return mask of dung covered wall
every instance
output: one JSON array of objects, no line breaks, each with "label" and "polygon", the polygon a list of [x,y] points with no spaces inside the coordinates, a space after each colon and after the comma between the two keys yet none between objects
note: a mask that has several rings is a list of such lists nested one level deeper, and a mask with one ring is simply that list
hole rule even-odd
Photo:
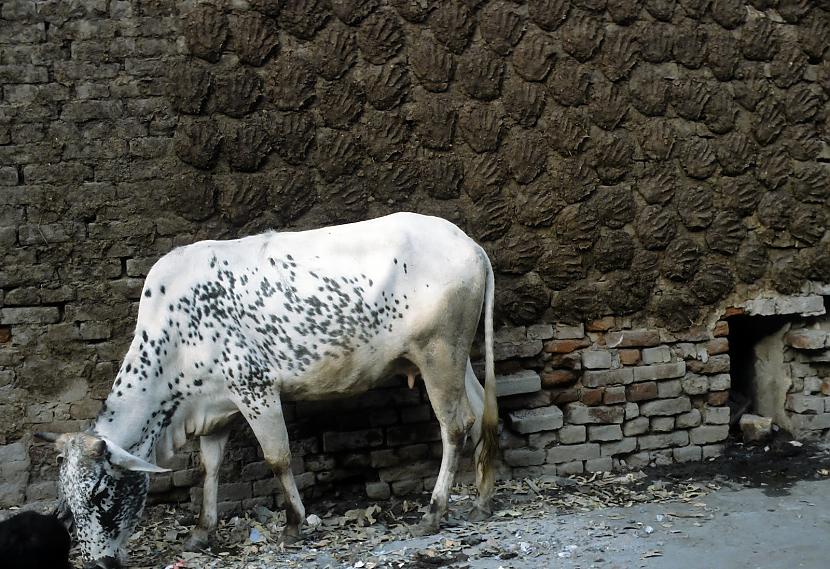
[{"label": "dung covered wall", "polygon": [[[486,247],[497,270],[497,318],[510,330],[611,319],[616,329],[647,327],[669,333],[713,325],[725,308],[762,295],[809,293],[812,282],[830,282],[830,252],[827,229],[830,190],[830,4],[825,0],[528,0],[258,0],[226,2],[11,0],[0,7],[0,443],[9,462],[0,489],[5,504],[50,496],[54,471],[44,447],[28,447],[27,433],[38,429],[77,430],[96,415],[131,337],[143,278],[156,258],[180,245],[207,238],[228,238],[272,228],[308,228],[409,209],[453,220]],[[533,365],[520,350],[501,363],[506,374]],[[430,424],[428,410],[418,409],[415,424]],[[567,381],[582,381],[580,368]],[[676,341],[662,337],[654,348]],[[406,421],[397,407],[394,422]],[[252,459],[255,449],[236,457]]]}]

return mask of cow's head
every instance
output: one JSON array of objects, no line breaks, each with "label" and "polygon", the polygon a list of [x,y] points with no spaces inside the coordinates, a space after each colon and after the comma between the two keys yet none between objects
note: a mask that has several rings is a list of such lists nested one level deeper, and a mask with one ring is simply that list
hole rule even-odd
[{"label": "cow's head", "polygon": [[119,569],[123,556],[123,546],[133,532],[142,512],[148,488],[148,472],[161,472],[165,470],[129,453],[111,441],[93,434],[81,433],[63,434],[37,433],[38,438],[55,443],[59,453],[58,458],[61,462],[59,479],[62,496],[72,515],[77,540],[88,569]]}]

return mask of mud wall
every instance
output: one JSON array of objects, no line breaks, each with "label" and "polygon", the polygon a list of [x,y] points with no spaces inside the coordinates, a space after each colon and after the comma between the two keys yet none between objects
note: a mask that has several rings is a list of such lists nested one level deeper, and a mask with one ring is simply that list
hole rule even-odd
[{"label": "mud wall", "polygon": [[[54,472],[45,447],[29,447],[27,433],[36,428],[75,431],[95,416],[129,341],[143,277],[160,254],[198,239],[232,237],[271,228],[305,228],[408,210],[440,215],[456,222],[488,248],[497,270],[498,309],[504,337],[524,333],[527,344],[532,326],[580,325],[610,317],[611,331],[634,328],[682,334],[701,324],[710,336],[723,309],[764,294],[808,294],[812,281],[830,281],[827,223],[830,180],[827,101],[830,96],[830,6],[826,1],[772,0],[532,0],[526,2],[459,0],[261,0],[222,2],[16,0],[0,7],[0,376],[0,442],[9,463],[1,485],[5,503],[50,497]],[[525,368],[569,370],[568,384],[587,390],[580,364],[531,360],[544,352],[507,351],[499,369],[509,376]],[[417,426],[431,425],[423,403],[403,399],[390,427],[404,422],[403,407],[420,405]],[[237,470],[255,457],[255,447],[238,446]],[[604,347],[599,338],[589,338],[591,349]]]}]

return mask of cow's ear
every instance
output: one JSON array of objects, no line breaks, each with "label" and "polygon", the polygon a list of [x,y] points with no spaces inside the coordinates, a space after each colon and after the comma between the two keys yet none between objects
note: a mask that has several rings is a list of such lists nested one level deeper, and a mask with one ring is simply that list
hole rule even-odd
[{"label": "cow's ear", "polygon": [[155,473],[170,472],[170,469],[160,467],[138,457],[128,452],[111,441],[105,440],[107,449],[109,452],[109,459],[111,463],[127,470],[139,472],[151,472]]}]

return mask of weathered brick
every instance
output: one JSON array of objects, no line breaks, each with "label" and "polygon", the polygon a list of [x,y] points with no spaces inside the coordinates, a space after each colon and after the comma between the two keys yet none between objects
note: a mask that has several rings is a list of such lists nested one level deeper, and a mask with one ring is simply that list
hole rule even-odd
[{"label": "weathered brick", "polygon": [[719,337],[721,338],[716,338],[707,342],[705,346],[707,352],[710,356],[728,353],[729,349],[729,344],[728,339],[724,337]]},{"label": "weathered brick", "polygon": [[513,430],[523,434],[542,431],[559,429],[563,424],[563,412],[556,406],[550,406],[533,409],[530,409],[517,411],[510,414],[511,424]]},{"label": "weathered brick", "polygon": [[611,369],[613,362],[613,357],[610,351],[606,350],[586,350],[582,352],[582,363],[584,368],[591,370],[606,369]]},{"label": "weathered brick", "polygon": [[682,377],[686,371],[686,364],[683,360],[678,362],[634,367],[633,369],[635,382],[644,381],[649,381]]},{"label": "weathered brick", "polygon": [[642,362],[647,365],[653,364],[666,363],[670,362],[672,358],[672,353],[670,349],[667,345],[655,346],[657,347],[645,348],[642,351]]},{"label": "weathered brick", "polygon": [[509,375],[496,375],[496,392],[498,397],[535,392],[541,390],[541,377],[537,372],[530,370],[523,370],[517,373]]},{"label": "weathered brick", "polygon": [[554,324],[554,338],[559,339],[576,339],[584,337],[584,326],[581,324],[574,326],[563,324]]},{"label": "weathered brick", "polygon": [[586,427],[583,425],[564,425],[558,432],[559,441],[563,444],[571,444],[586,442]]},{"label": "weathered brick", "polygon": [[656,433],[661,432],[669,432],[674,430],[675,424],[675,420],[673,416],[654,416],[656,417],[651,417],[650,422],[649,430]]},{"label": "weathered brick", "polygon": [[552,338],[554,335],[554,327],[550,324],[535,324],[527,327],[527,337],[532,340],[546,340]]},{"label": "weathered brick", "polygon": [[674,460],[679,463],[700,461],[702,458],[702,449],[700,446],[690,445],[684,447],[672,449],[672,452]]},{"label": "weathered brick", "polygon": [[590,340],[586,338],[582,338],[578,339],[571,339],[553,340],[546,343],[544,347],[545,352],[552,353],[570,353],[582,348],[590,346]]},{"label": "weathered brick", "polygon": [[727,373],[723,373],[725,374],[720,374],[709,376],[709,390],[714,391],[723,391],[729,389],[731,386],[731,376]]},{"label": "weathered brick", "polygon": [[17,168],[13,167],[0,167],[0,186],[14,186],[18,184],[19,180],[18,172]]},{"label": "weathered brick", "polygon": [[794,429],[798,431],[821,430],[830,428],[830,412],[818,414],[806,415],[799,414],[791,415],[790,419]]},{"label": "weathered brick", "polygon": [[637,447],[637,441],[636,437],[630,436],[614,442],[606,442],[601,444],[601,456],[613,456],[631,453],[635,451]]},{"label": "weathered brick", "polygon": [[[393,427],[388,428],[386,432],[386,441],[389,446],[400,446],[424,442],[428,442],[440,440],[440,427],[435,423],[431,422],[429,423],[412,424]],[[371,445],[379,447],[381,443]]]},{"label": "weathered brick", "polygon": [[609,385],[631,384],[634,379],[634,373],[632,368],[621,368],[614,370],[603,370],[599,371],[593,370],[588,370],[583,373],[582,382],[585,387],[603,387]]},{"label": "weathered brick", "polygon": [[702,421],[702,417],[700,411],[697,409],[693,409],[688,412],[681,414],[676,417],[675,425],[677,429],[695,427],[700,425]]},{"label": "weathered brick", "polygon": [[706,393],[709,388],[709,381],[708,377],[691,373],[688,373],[681,381],[683,392],[689,395],[698,395]]},{"label": "weathered brick", "polygon": [[818,350],[823,349],[828,346],[828,338],[830,335],[827,331],[818,329],[800,329],[796,330],[792,330],[783,337],[786,344],[794,348],[802,350]]},{"label": "weathered brick", "polygon": [[434,475],[437,471],[435,462],[430,460],[425,460],[421,461],[411,461],[402,465],[379,469],[379,476],[381,481],[388,482],[392,482],[410,479],[419,479]]},{"label": "weathered brick", "polygon": [[227,483],[219,484],[218,493],[218,499],[221,501],[231,501],[240,500],[253,497],[251,482],[236,482],[234,483]]},{"label": "weathered brick", "polygon": [[717,392],[711,392],[707,394],[707,404],[714,406],[721,406],[726,405],[729,399],[729,391],[719,391]]},{"label": "weathered brick", "polygon": [[657,385],[658,395],[659,398],[672,398],[680,396],[683,392],[681,380],[677,379],[673,379],[671,380],[660,381]]},{"label": "weathered brick", "polygon": [[609,330],[614,327],[615,323],[615,318],[612,316],[607,316],[600,319],[590,321],[585,324],[585,330],[589,332],[605,332]]},{"label": "weathered brick", "polygon": [[566,422],[573,424],[598,424],[623,423],[625,412],[624,406],[603,406],[589,407],[579,403],[572,403],[567,405],[566,410]]},{"label": "weathered brick", "polygon": [[686,397],[678,397],[671,399],[664,399],[645,402],[640,404],[640,410],[641,414],[648,417],[655,416],[663,416],[674,415],[686,412],[691,409],[691,405],[690,400]]},{"label": "weathered brick", "polygon": [[586,405],[593,406],[600,405],[602,402],[605,388],[582,388],[580,392],[580,401]]},{"label": "weathered brick", "polygon": [[656,346],[661,343],[659,332],[655,330],[641,329],[636,330],[627,330],[616,332],[610,332],[606,334],[606,345],[610,348],[647,347]]},{"label": "weathered brick", "polygon": [[590,425],[588,428],[588,437],[590,441],[601,441],[603,442],[621,440],[623,435],[620,425],[614,425]]},{"label": "weathered brick", "polygon": [[640,350],[636,349],[619,349],[618,353],[621,365],[630,366],[638,365],[641,360],[641,355]]},{"label": "weathered brick", "polygon": [[639,404],[632,402],[628,402],[624,405],[625,413],[625,419],[627,420],[638,417],[640,415],[639,408]]},{"label": "weathered brick", "polygon": [[654,399],[658,397],[659,389],[658,384],[654,382],[643,382],[634,384],[627,386],[627,396],[628,400],[634,402]]},{"label": "weathered brick", "polygon": [[728,373],[730,370],[730,358],[728,354],[721,354],[710,357],[706,362],[695,360],[691,360],[687,362],[687,367],[690,372],[701,374],[717,374]]},{"label": "weathered brick", "polygon": [[576,372],[569,370],[554,370],[541,373],[541,383],[543,388],[552,388],[566,386],[573,384],[579,377]]},{"label": "weathered brick", "polygon": [[603,457],[587,460],[585,462],[584,467],[586,472],[611,472],[613,468],[613,463],[612,459],[609,455],[608,457]]},{"label": "weathered brick", "polygon": [[626,386],[610,386],[605,388],[603,398],[603,403],[607,405],[611,404],[626,403]]},{"label": "weathered brick", "polygon": [[706,424],[728,424],[730,420],[730,409],[728,406],[720,407],[715,407],[706,405],[703,410],[703,419]]},{"label": "weathered brick", "polygon": [[600,455],[600,445],[596,443],[583,443],[574,445],[560,445],[552,448],[547,451],[547,463],[561,463],[598,458]]},{"label": "weathered brick", "polygon": [[388,500],[391,496],[391,488],[389,484],[381,481],[375,482],[366,482],[365,486],[366,496],[371,500]]},{"label": "weathered brick", "polygon": [[702,446],[702,459],[716,458],[722,455],[726,445],[720,444],[716,444],[714,445],[706,445]]},{"label": "weathered brick", "polygon": [[584,473],[584,461],[574,461],[572,462],[562,463],[557,465],[556,470],[557,475],[562,476],[567,476]]},{"label": "weathered brick", "polygon": [[717,338],[722,337],[727,337],[729,333],[729,326],[728,322],[724,320],[721,320],[717,322],[713,331],[713,335]]},{"label": "weathered brick", "polygon": [[645,435],[638,437],[638,448],[641,450],[649,450],[673,447],[681,447],[689,444],[689,433],[686,431],[677,431],[669,433],[663,434]]},{"label": "weathered brick", "polygon": [[724,441],[728,437],[729,429],[729,424],[723,425],[703,425],[693,428],[688,431],[690,437],[691,443],[697,445],[717,443]]},{"label": "weathered brick", "polygon": [[324,452],[338,452],[338,451],[359,449],[379,446],[383,444],[383,432],[379,429],[366,429],[364,430],[345,432],[325,432],[323,435],[323,446]]},{"label": "weathered brick", "polygon": [[542,449],[506,449],[503,454],[505,462],[510,466],[521,467],[527,466],[540,465],[544,463],[546,458],[546,451]]}]

